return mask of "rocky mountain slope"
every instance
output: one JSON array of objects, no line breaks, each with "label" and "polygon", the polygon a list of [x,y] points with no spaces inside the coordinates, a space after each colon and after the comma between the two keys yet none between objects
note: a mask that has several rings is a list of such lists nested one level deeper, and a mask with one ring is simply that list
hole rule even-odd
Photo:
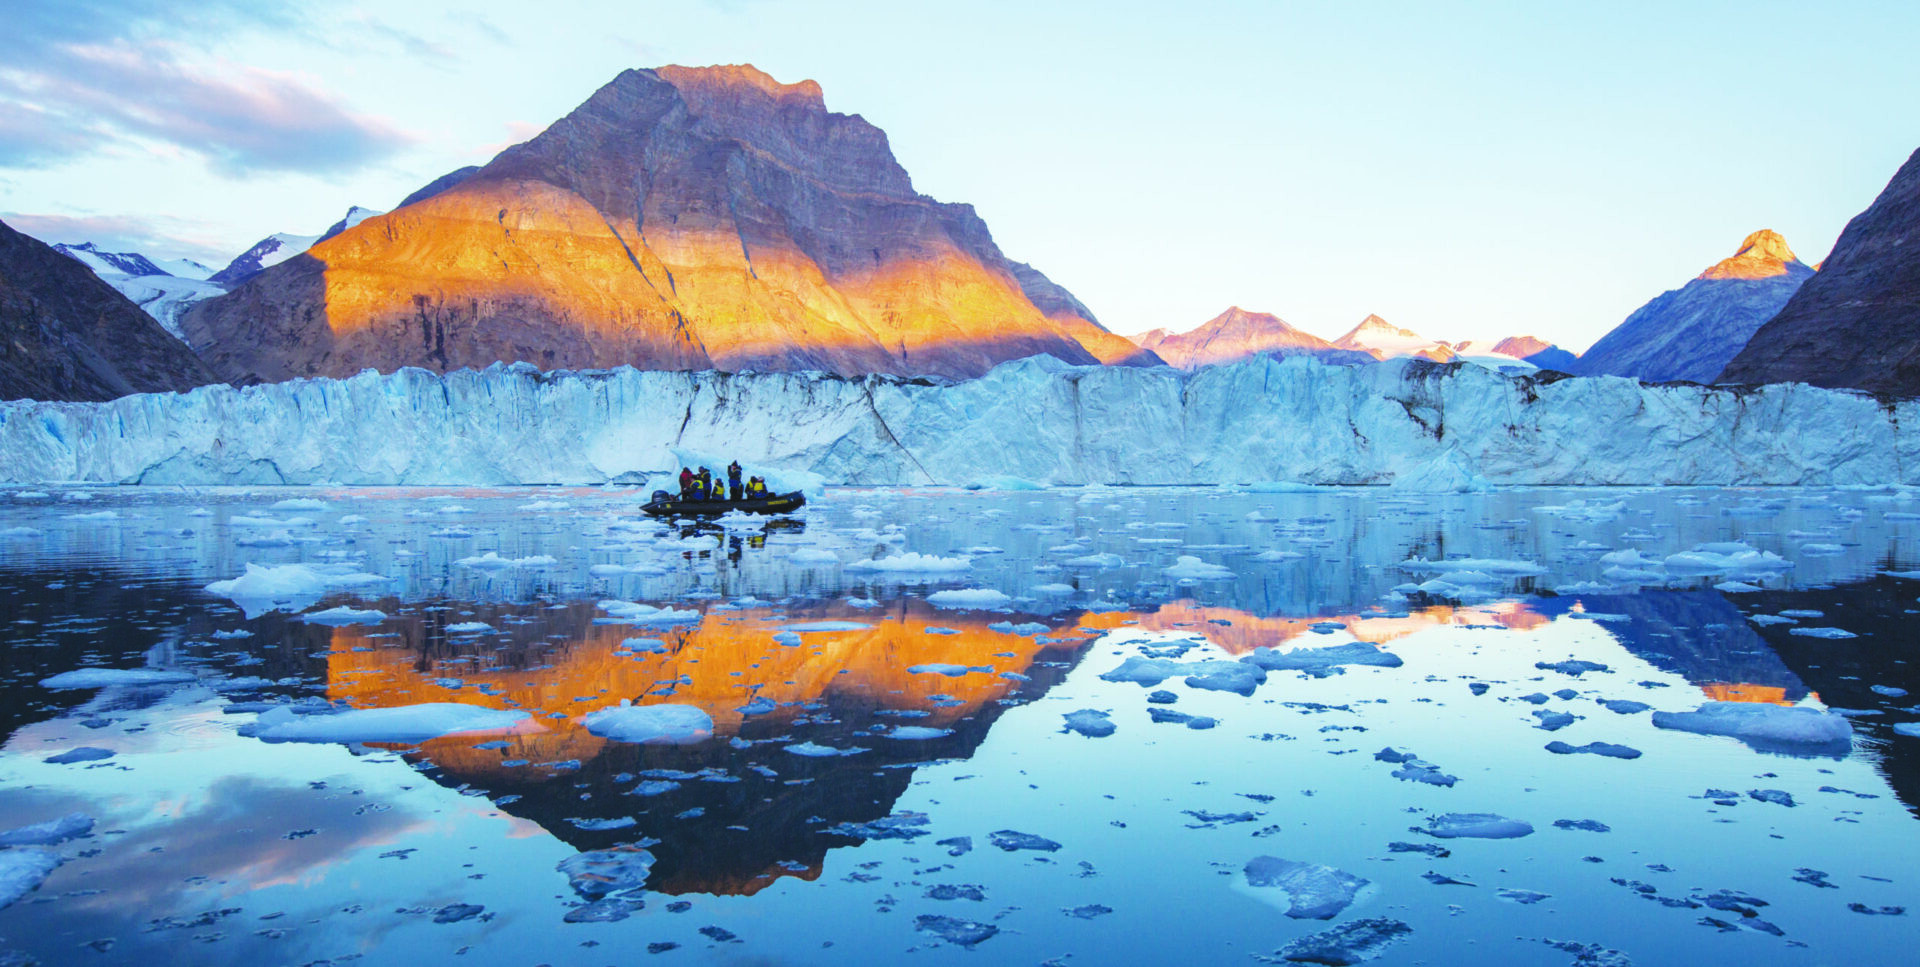
[{"label": "rocky mountain slope", "polygon": [[1848,223],[1818,274],[1805,282],[1779,312],[1763,324],[1719,376],[1721,381],[1747,383],[1793,381],[1828,387],[1848,387],[1905,396],[1920,395],[1920,151],[1915,151],[1870,206]]},{"label": "rocky mountain slope", "polygon": [[190,259],[152,259],[138,252],[108,252],[90,243],[56,244],[51,247],[88,267],[102,280],[143,309],[171,335],[180,339],[179,317],[194,303],[223,293],[225,288],[208,280],[214,271]]},{"label": "rocky mountain slope", "polygon": [[107,400],[129,394],[181,390],[213,381],[213,377],[189,349],[81,262],[0,222],[0,399],[73,400]]},{"label": "rocky mountain slope", "polygon": [[1170,365],[1184,369],[1236,361],[1260,354],[1319,356],[1333,362],[1360,362],[1373,360],[1371,355],[1342,349],[1319,337],[1292,326],[1272,314],[1251,312],[1235,306],[1190,331],[1176,333],[1163,329],[1153,330],[1134,338],[1140,346],[1157,354]]},{"label": "rocky mountain slope", "polygon": [[1579,356],[1546,341],[1530,335],[1506,337],[1493,345],[1493,352],[1522,359],[1538,368],[1571,373]]},{"label": "rocky mountain slope", "polygon": [[1572,371],[1577,374],[1630,376],[1652,381],[1711,382],[1766,321],[1774,316],[1815,272],[1800,262],[1781,236],[1767,229],[1748,235],[1734,255],[1715,264],[1680,289],[1668,291],[1639,308],[1580,357]]},{"label": "rocky mountain slope", "polygon": [[441,371],[519,360],[547,368],[749,369],[974,376],[1007,359],[1045,353],[1073,363],[1157,362],[1157,358],[1100,327],[1062,288],[1004,256],[970,206],[940,203],[916,193],[881,131],[857,116],[830,113],[816,83],[781,84],[749,66],[625,71],[536,138],[504,151],[482,169],[386,215],[371,218],[190,311],[182,326],[221,378],[249,383],[415,365]]}]

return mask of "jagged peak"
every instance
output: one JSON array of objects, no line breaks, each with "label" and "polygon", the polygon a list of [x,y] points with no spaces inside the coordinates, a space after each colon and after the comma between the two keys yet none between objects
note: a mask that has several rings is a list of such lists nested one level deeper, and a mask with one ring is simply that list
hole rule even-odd
[{"label": "jagged peak", "polygon": [[695,90],[706,93],[752,89],[781,101],[796,100],[824,109],[823,90],[815,80],[807,79],[791,84],[784,84],[750,64],[698,66],[668,65],[653,70],[656,75],[682,91]]},{"label": "jagged peak", "polygon": [[1764,229],[1747,235],[1734,255],[1715,264],[1700,275],[1700,279],[1761,279],[1787,274],[1789,266],[1801,263],[1781,235],[1771,230]]}]

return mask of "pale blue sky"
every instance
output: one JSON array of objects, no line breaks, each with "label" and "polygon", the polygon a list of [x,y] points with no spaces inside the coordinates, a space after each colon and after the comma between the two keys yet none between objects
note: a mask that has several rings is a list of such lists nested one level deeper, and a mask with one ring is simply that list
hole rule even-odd
[{"label": "pale blue sky", "polygon": [[1232,304],[1269,312],[1330,338],[1371,312],[1438,339],[1533,333],[1582,350],[1644,301],[1691,278],[1757,228],[1774,228],[1814,263],[1920,142],[1920,4],[1207,3],[571,2],[259,5],[241,0],[2,0],[9,21],[0,60],[0,218],[56,241],[88,238],[222,261],[269,232],[318,233],[353,203],[384,209],[425,181],[539,131],[625,67],[751,62],[783,81],[819,80],[831,110],[861,114],[885,130],[920,192],[977,206],[1003,249],[1072,289],[1115,331],[1192,327]]}]

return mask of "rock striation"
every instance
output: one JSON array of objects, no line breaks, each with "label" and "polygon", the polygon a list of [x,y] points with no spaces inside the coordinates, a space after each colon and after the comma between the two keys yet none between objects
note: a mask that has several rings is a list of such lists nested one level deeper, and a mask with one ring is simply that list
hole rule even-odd
[{"label": "rock striation", "polygon": [[506,150],[476,172],[445,176],[396,211],[367,219],[191,311],[182,323],[190,341],[223,379],[245,384],[418,366],[441,372],[514,360],[551,368],[703,369],[976,376],[1005,360],[1046,353],[1069,363],[1156,363],[1158,358],[1100,327],[1077,301],[1034,269],[1006,259],[970,206],[937,202],[915,192],[880,130],[859,117],[828,112],[816,83],[783,84],[749,66],[627,70],[537,137]]},{"label": "rock striation", "polygon": [[160,324],[79,261],[0,222],[0,399],[69,400],[108,400],[131,394],[183,390],[213,381],[213,376],[186,346],[165,331]]},{"label": "rock striation", "polygon": [[1915,151],[1870,206],[1848,223],[1818,274],[1807,280],[1772,318],[1766,321],[1718,376],[1722,382],[1757,383],[1791,381],[1826,387],[1847,387],[1903,396],[1920,395],[1920,151]]},{"label": "rock striation", "polygon": [[1774,316],[1815,272],[1800,262],[1781,236],[1767,229],[1749,234],[1734,255],[1711,266],[1680,289],[1667,291],[1639,308],[1580,357],[1571,372],[1582,375],[1628,376],[1653,381],[1711,382],[1766,321]]}]

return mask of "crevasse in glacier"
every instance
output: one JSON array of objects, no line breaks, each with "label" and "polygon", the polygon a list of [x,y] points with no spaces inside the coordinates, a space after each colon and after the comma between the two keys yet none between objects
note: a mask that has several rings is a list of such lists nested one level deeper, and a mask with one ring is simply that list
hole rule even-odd
[{"label": "crevasse in glacier", "polygon": [[98,404],[23,401],[0,404],[0,482],[443,484],[592,483],[675,468],[677,452],[724,453],[758,466],[810,472],[833,484],[957,484],[997,475],[1054,484],[1205,484],[1271,481],[1452,491],[1491,485],[1881,484],[1915,482],[1915,403],[1792,384],[1739,388],[1647,384],[1616,377],[1544,379],[1402,358],[1366,366],[1328,366],[1309,359],[1260,358],[1197,370],[1078,367],[1037,356],[1003,365],[977,379],[952,384],[887,377],[843,378],[818,374],[639,371],[541,372],[526,363],[439,375],[420,370],[133,396]]}]

